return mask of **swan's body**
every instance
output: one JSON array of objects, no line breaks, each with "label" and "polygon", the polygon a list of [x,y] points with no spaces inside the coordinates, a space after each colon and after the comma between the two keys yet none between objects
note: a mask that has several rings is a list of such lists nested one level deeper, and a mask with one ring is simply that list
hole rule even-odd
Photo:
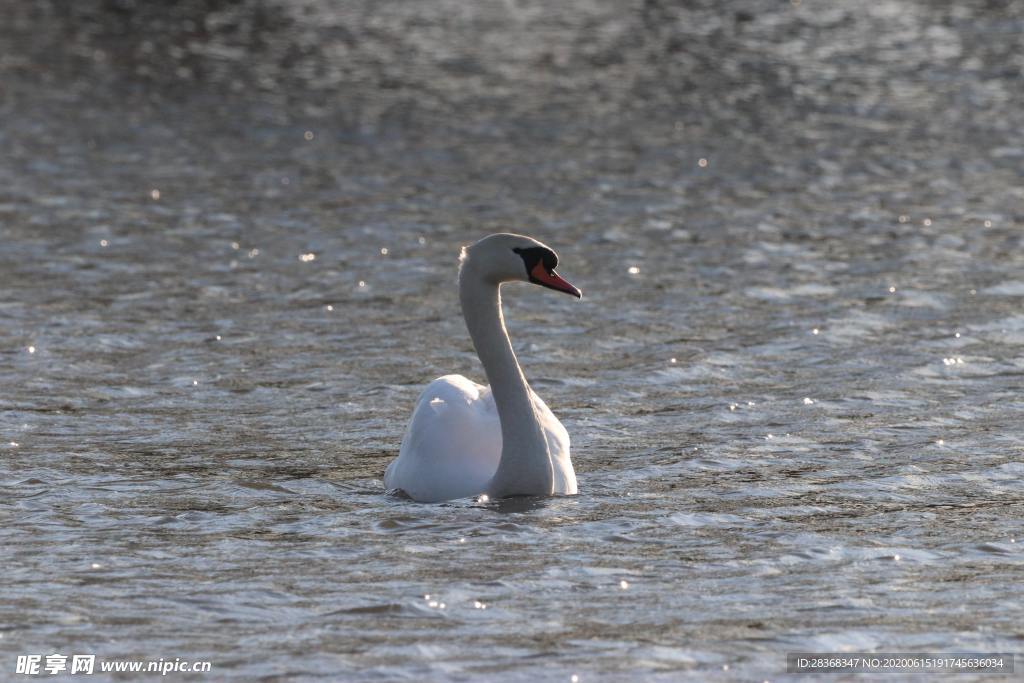
[{"label": "swan's body", "polygon": [[578,488],[569,452],[569,435],[561,423],[530,387],[516,359],[504,325],[499,290],[502,281],[525,280],[579,296],[579,291],[553,272],[558,259],[550,249],[526,236],[502,234],[488,236],[464,251],[459,281],[460,301],[469,331],[491,386],[481,386],[459,375],[442,376],[429,384],[419,398],[401,444],[399,456],[388,467],[383,480],[387,489],[400,489],[417,501],[436,502],[485,494],[489,496],[575,494]]},{"label": "swan's body", "polygon": [[[478,384],[460,375],[447,375],[432,381],[420,396],[401,446],[399,457],[390,464],[385,475],[385,485],[389,488],[401,489],[416,501],[433,502],[469,497],[487,492],[501,459],[502,443],[501,426],[494,398],[489,387]],[[532,397],[545,434],[554,476],[552,493],[573,494],[577,492],[576,480],[569,454],[569,434],[539,396],[533,393]]]}]

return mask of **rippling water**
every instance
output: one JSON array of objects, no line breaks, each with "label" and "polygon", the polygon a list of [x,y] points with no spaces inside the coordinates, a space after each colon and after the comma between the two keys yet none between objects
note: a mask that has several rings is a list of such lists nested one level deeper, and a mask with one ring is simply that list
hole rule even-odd
[{"label": "rippling water", "polygon": [[[1024,361],[1023,16],[1021,3],[724,3],[514,2],[194,2],[0,3],[0,313],[0,464],[3,567],[0,643],[8,676],[17,653],[95,653],[104,659],[208,658],[218,679],[505,680],[764,680],[784,675],[786,651],[1021,651]],[[563,274],[587,293],[581,304],[526,285],[506,288],[506,316],[528,378],[570,431],[581,495],[520,504],[419,505],[385,495],[381,479],[421,387],[450,371],[483,379],[459,313],[455,285],[458,247],[496,230],[525,231],[557,249]]]}]

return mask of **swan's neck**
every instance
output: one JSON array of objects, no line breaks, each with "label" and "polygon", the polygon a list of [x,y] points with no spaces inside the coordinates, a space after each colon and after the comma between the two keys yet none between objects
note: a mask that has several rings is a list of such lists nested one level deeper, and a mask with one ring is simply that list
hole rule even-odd
[{"label": "swan's neck", "polygon": [[487,493],[495,497],[514,495],[548,495],[552,493],[553,472],[545,434],[537,415],[530,388],[518,363],[504,324],[499,288],[501,283],[492,281],[472,267],[472,263],[465,263],[460,274],[460,301],[467,326],[475,348],[484,368],[499,414],[502,436],[502,453],[498,468]]}]

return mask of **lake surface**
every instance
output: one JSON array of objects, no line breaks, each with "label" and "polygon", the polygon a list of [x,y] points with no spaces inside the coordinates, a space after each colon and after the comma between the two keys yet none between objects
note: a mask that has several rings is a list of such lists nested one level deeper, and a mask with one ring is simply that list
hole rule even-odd
[{"label": "lake surface", "polygon": [[[691,681],[784,679],[787,651],[1021,652],[1024,571],[1024,182],[1024,21],[1020,3],[657,2],[333,2],[29,3],[0,0],[0,31],[0,505],[0,667],[12,676],[16,654],[93,653],[100,659],[209,659],[213,672],[177,680],[328,680]],[[562,274],[586,293],[582,302],[523,284],[504,288],[511,337],[532,385],[569,429],[581,495],[517,504],[416,504],[386,494],[381,481],[419,392],[433,377],[454,372],[483,380],[458,308],[455,282],[459,247],[493,231],[526,232],[557,249]]]}]

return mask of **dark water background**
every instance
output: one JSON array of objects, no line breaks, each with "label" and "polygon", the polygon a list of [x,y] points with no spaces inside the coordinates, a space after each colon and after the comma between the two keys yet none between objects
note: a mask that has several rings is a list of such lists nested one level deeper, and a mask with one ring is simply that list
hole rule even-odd
[{"label": "dark water background", "polygon": [[[778,680],[788,651],[1023,651],[1024,310],[1024,5],[1019,2],[642,2],[217,0],[164,3],[0,1],[0,654],[0,679],[13,675],[15,654],[95,653],[102,659],[211,659],[214,673],[194,680],[446,680],[579,681]],[[471,504],[417,505],[384,495],[381,478],[421,387],[450,371],[482,379],[459,313],[454,287],[458,247],[499,229],[530,233],[558,250],[563,274],[587,293],[581,304],[525,285],[505,292],[512,337],[532,383],[570,431],[581,494],[514,511]]]}]

